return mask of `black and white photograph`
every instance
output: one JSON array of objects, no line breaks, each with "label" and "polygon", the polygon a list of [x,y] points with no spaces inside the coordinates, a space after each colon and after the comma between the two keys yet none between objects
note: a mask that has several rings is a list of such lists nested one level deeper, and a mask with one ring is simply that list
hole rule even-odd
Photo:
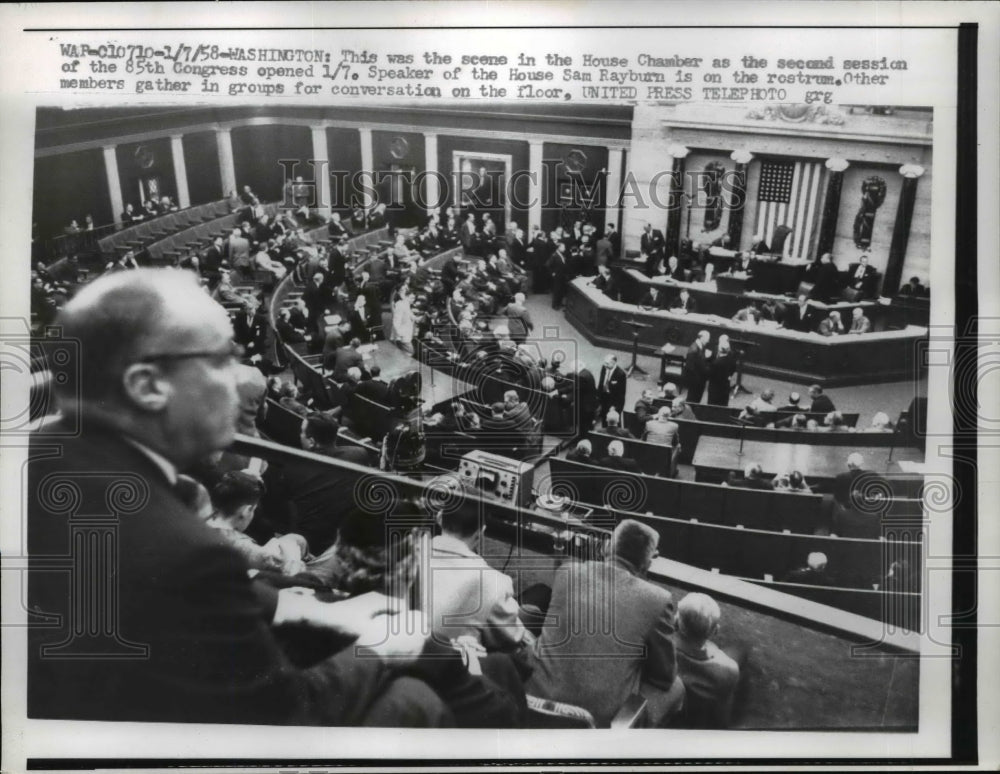
[{"label": "black and white photograph", "polygon": [[[415,4],[346,4],[300,26],[313,4],[291,4],[287,21],[253,6],[241,33],[191,3],[192,25],[121,12],[100,5],[102,28],[82,26],[83,7],[8,14],[20,53],[36,45],[45,70],[23,86],[4,75],[4,95],[18,98],[3,126],[5,227],[3,336],[4,738],[16,746],[6,770],[205,768],[339,769],[709,765],[995,766],[993,645],[996,483],[987,441],[995,426],[996,238],[996,131],[983,133],[982,116],[996,114],[991,28],[959,28],[963,11],[866,30],[841,7],[822,38],[796,9],[797,30],[777,28],[779,3],[752,29],[693,9],[691,26],[623,29],[606,12],[588,29],[560,25],[556,4],[510,5],[476,30]],[[391,27],[405,7],[427,17]],[[651,5],[622,3],[632,21]]]}]

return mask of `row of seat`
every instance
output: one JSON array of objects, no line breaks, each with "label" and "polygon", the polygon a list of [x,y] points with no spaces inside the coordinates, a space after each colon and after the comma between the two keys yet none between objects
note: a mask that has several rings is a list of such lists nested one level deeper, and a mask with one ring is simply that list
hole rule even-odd
[{"label": "row of seat", "polygon": [[620,518],[634,518],[651,526],[660,534],[659,552],[661,556],[725,575],[755,580],[783,581],[793,570],[804,566],[809,553],[820,552],[828,557],[828,573],[842,588],[871,589],[874,584],[882,585],[885,574],[894,561],[907,559],[915,583],[919,583],[920,567],[913,564],[921,561],[923,532],[919,528],[900,533],[895,540],[872,540],[825,535],[806,535],[703,523],[695,520],[663,517],[645,513],[617,512]]},{"label": "row of seat", "polygon": [[[776,531],[788,530],[804,534],[811,534],[826,521],[823,498],[819,495],[745,489],[610,470],[593,465],[562,459],[549,459],[550,487],[553,493],[567,496],[576,501],[600,507],[610,506],[617,510],[644,512],[648,511],[667,516],[679,515],[686,519],[696,519],[700,522]],[[626,454],[641,444],[658,453],[662,465],[666,447],[627,440]],[[605,447],[595,445],[595,456],[603,454]],[[598,443],[614,439],[603,435]]]},{"label": "row of seat", "polygon": [[[702,403],[689,403],[698,421],[709,422],[724,424],[736,424],[742,411],[741,407],[731,406],[724,406]],[[849,412],[841,412],[845,426],[856,427],[860,417],[859,413]],[[823,412],[815,412],[803,411],[808,419],[814,419],[821,424],[827,415]]]},{"label": "row of seat", "polygon": [[[231,213],[204,223],[184,229],[146,246],[146,250],[152,262],[159,263],[174,261],[191,252],[201,250],[209,246],[216,237],[225,237],[240,225],[241,214]],[[272,219],[278,212],[280,203],[272,203],[264,206],[264,213]]]},{"label": "row of seat", "polygon": [[188,228],[214,220],[231,213],[228,201],[221,200],[198,205],[150,219],[123,228],[98,241],[99,250],[108,257],[114,257],[119,247],[126,249],[140,249],[154,242]]},{"label": "row of seat", "polygon": [[[741,438],[747,441],[771,443],[806,444],[817,446],[897,447],[914,445],[911,438],[891,432],[865,431],[857,432],[823,432],[782,428],[770,428],[710,421],[673,418],[680,428],[681,444],[692,454],[701,436],[729,438]],[[639,438],[643,434],[644,424],[633,411],[624,411],[623,425]],[[696,416],[700,413],[695,409]]]},{"label": "row of seat", "polygon": [[[832,501],[817,494],[803,494],[772,490],[760,490],[673,479],[606,469],[595,465],[554,458],[549,460],[550,489],[574,500],[596,506],[694,518],[701,522],[777,531],[787,530],[808,535],[831,523]],[[920,522],[922,516],[921,503],[914,498],[899,497],[887,501],[881,513],[853,514],[855,518],[843,520],[846,529],[845,536],[879,539],[885,531]],[[594,454],[603,454],[606,447],[597,447]],[[626,445],[643,442],[626,441]]]}]

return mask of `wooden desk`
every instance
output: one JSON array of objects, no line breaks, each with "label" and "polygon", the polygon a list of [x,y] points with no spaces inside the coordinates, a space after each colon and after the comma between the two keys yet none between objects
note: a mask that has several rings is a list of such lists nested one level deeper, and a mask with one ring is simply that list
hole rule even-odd
[{"label": "wooden desk", "polygon": [[707,330],[713,338],[709,348],[713,350],[720,333],[755,344],[744,365],[745,371],[797,384],[819,383],[823,387],[900,380],[916,380],[925,366],[920,364],[918,342],[926,339],[927,328],[912,326],[904,330],[832,337],[781,329],[773,325],[745,326],[724,318],[702,313],[683,315],[667,311],[643,310],[636,305],[615,301],[590,285],[588,278],[576,278],[570,285],[566,300],[566,318],[593,344],[629,352],[632,344],[632,329],[625,322],[634,319],[652,325],[639,332],[639,351],[656,357],[665,342],[687,348],[701,330]]},{"label": "wooden desk", "polygon": [[[794,298],[783,294],[750,290],[727,290],[722,288],[723,282],[704,283],[696,282],[681,282],[667,278],[650,278],[636,268],[619,269],[618,279],[622,292],[621,298],[624,302],[637,304],[651,287],[656,287],[669,304],[682,288],[687,289],[697,305],[699,313],[717,315],[730,318],[753,301],[774,301],[781,305],[794,304]],[[842,301],[826,303],[813,300],[809,302],[816,315],[816,322],[833,310],[838,310],[847,327],[854,308],[862,308],[873,324],[876,331],[894,327],[906,327],[898,309],[870,300],[851,302]]]},{"label": "wooden desk", "polygon": [[747,464],[758,463],[767,477],[794,470],[801,471],[810,484],[829,485],[840,473],[847,472],[846,459],[851,452],[859,452],[864,458],[864,469],[885,475],[891,473],[890,464],[894,460],[922,461],[924,457],[922,451],[910,448],[894,449],[867,447],[853,447],[819,446],[807,444],[775,443],[743,440],[742,449],[738,439],[701,436],[692,463],[695,468],[698,481],[715,482],[724,481],[729,471],[742,471]]}]

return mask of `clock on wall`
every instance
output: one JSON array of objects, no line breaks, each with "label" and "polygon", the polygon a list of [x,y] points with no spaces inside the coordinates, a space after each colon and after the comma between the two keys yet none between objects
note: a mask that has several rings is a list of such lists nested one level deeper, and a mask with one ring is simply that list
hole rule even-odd
[{"label": "clock on wall", "polygon": [[574,174],[578,174],[582,172],[586,166],[587,162],[587,156],[581,149],[574,149],[568,152],[563,160],[565,166],[568,172]]},{"label": "clock on wall", "polygon": [[391,142],[389,150],[392,157],[398,160],[406,157],[409,151],[409,143],[403,136],[397,136]]},{"label": "clock on wall", "polygon": [[152,168],[156,164],[156,159],[152,150],[145,146],[141,145],[135,150],[134,157],[135,161],[138,167],[145,170]]}]

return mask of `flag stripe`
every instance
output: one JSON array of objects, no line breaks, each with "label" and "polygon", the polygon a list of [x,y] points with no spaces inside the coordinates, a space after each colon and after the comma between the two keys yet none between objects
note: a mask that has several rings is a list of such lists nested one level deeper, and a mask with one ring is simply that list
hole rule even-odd
[{"label": "flag stripe", "polygon": [[810,245],[815,218],[822,168],[819,162],[804,161],[782,162],[764,161],[762,165],[758,199],[756,230],[769,245],[773,243],[775,229],[783,225],[791,229],[787,244],[791,258],[800,259],[807,255]]},{"label": "flag stripe", "polygon": [[[808,184],[809,170],[808,165],[805,165],[800,162],[796,162],[795,167],[795,174],[793,184],[793,200],[796,206],[796,213],[798,210],[798,205],[802,200],[803,191]],[[801,236],[802,228],[793,225],[793,231],[790,236],[791,242],[789,246],[789,254],[793,257],[797,257],[799,253],[798,245],[801,241]]]},{"label": "flag stripe", "polygon": [[814,164],[813,168],[812,183],[810,187],[809,196],[806,212],[806,218],[802,228],[803,238],[798,257],[808,257],[807,254],[810,247],[813,228],[816,221],[816,214],[818,205],[820,180],[822,173],[822,169],[819,164]]}]

